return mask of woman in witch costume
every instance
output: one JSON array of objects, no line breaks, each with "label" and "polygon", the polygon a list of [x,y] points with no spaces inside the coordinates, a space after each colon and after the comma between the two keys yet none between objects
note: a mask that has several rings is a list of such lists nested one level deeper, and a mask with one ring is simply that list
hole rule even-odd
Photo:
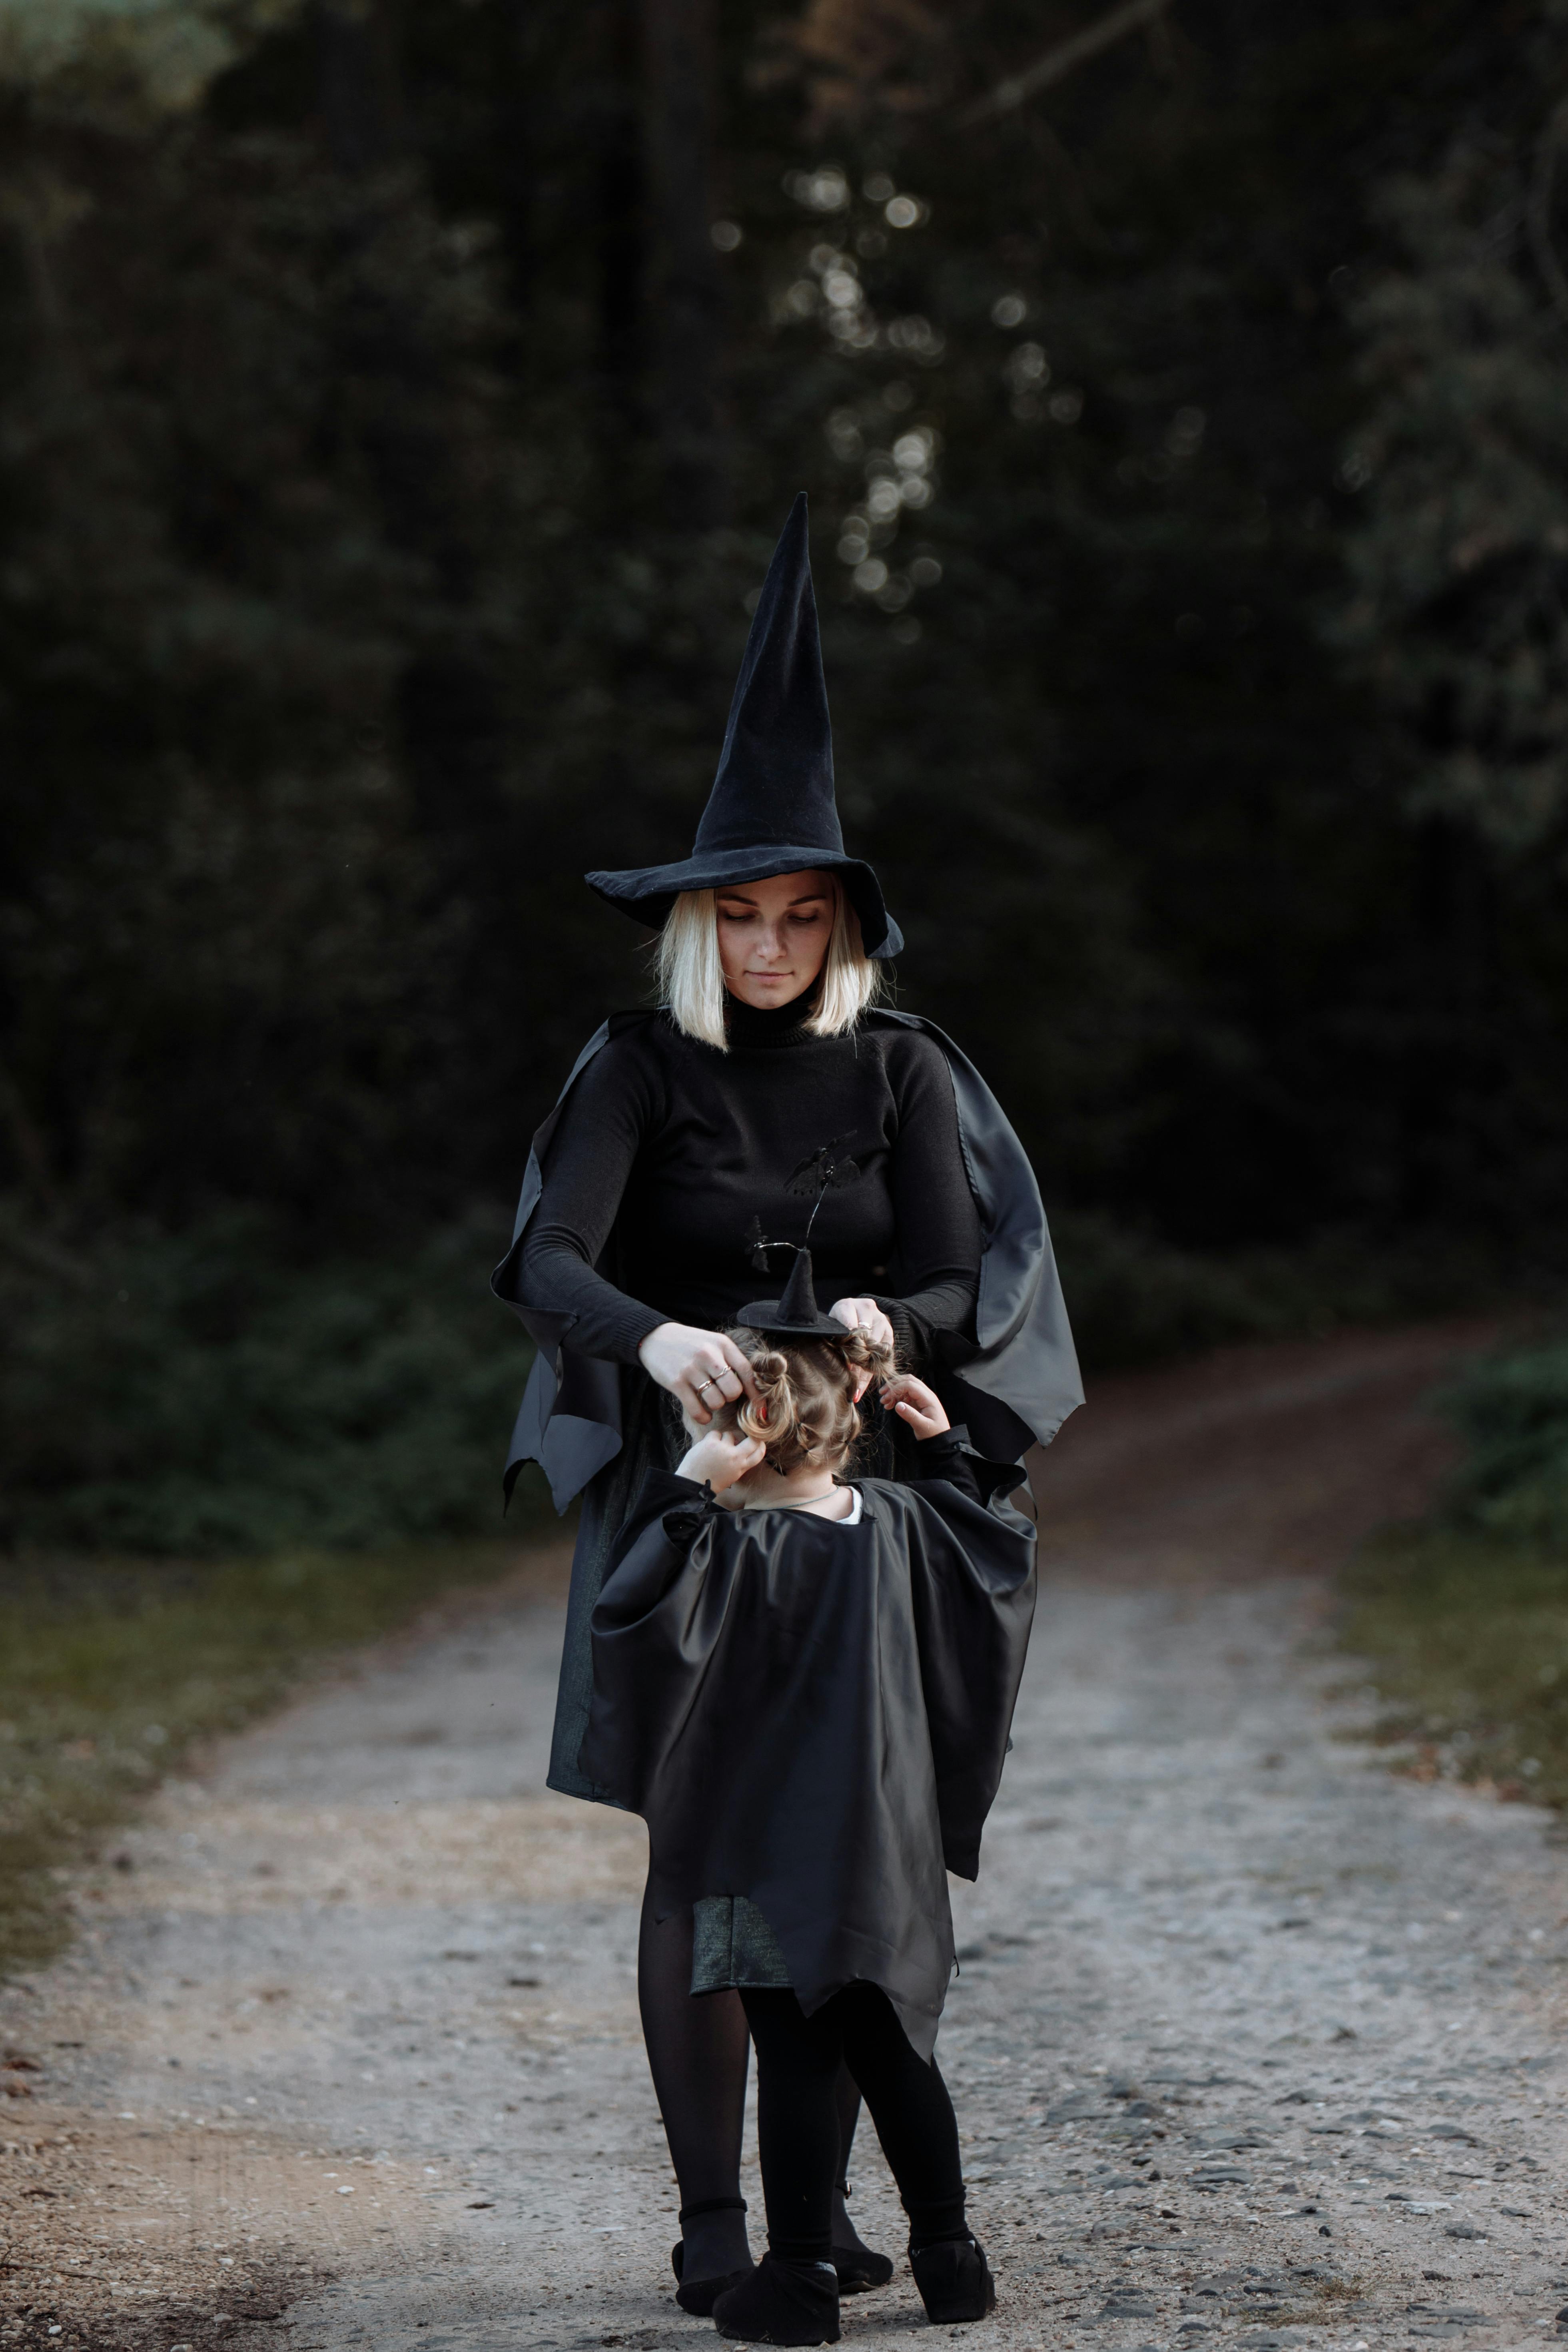
[{"label": "woman in witch costume", "polygon": [[[820,1313],[804,1249],[781,1297],[745,1307],[730,1335],[749,1360],[758,1391],[699,1430],[674,1475],[648,1472],[593,1617],[594,1701],[581,1760],[612,1796],[647,1820],[655,1898],[666,1912],[691,1909],[697,1921],[694,1996],[738,1990],[758,2055],[758,2129],[770,2247],[763,2263],[718,2295],[712,2315],[726,2338],[802,2346],[838,2340],[838,2301],[829,2202],[839,2153],[836,2078],[844,2066],[866,2096],[910,2222],[910,2268],[933,2324],[983,2319],[996,2299],[985,2258],[968,2226],[956,2121],[932,2050],[954,1956],[944,1869],[976,1876],[982,1828],[999,1780],[1034,1609],[1035,1528],[1005,1500],[1024,1474],[967,1455],[930,1385],[896,1373],[885,1345]],[[858,1402],[871,1381],[919,1444],[915,1480],[843,1479],[859,1438]]]},{"label": "woman in witch costume", "polygon": [[[929,1382],[980,1455],[1006,1462],[1052,1435],[1082,1395],[1039,1193],[1024,1151],[976,1069],[931,1024],[878,1006],[881,963],[902,945],[871,868],[845,851],[834,798],[832,753],[803,497],[797,499],[770,566],[748,638],[714,784],[690,857],[669,866],[589,875],[597,895],[659,934],[660,1008],[611,1017],[587,1044],[533,1144],[510,1248],[493,1283],[539,1343],[507,1468],[541,1462],[559,1508],[582,1496],[549,1779],[555,1790],[613,1803],[582,1759],[592,1691],[590,1620],[617,1541],[650,1469],[669,1470],[686,1451],[685,1428],[755,1394],[749,1360],[727,1334],[773,1244],[811,1242],[830,1318],[896,1348],[900,1361]],[[691,1908],[667,1908],[650,1881],[638,1942],[638,2004],[680,2196],[679,2301],[700,2314],[750,2262],[739,2176],[749,2037],[737,1991],[694,1998]],[[834,2260],[845,2288],[884,2281],[891,2266],[859,2243],[844,2207],[847,2158],[859,2099],[847,2074],[841,2080],[841,2163],[834,2210]],[[878,1425],[879,1468],[897,1476],[913,1469],[908,1429],[889,1415]]]}]

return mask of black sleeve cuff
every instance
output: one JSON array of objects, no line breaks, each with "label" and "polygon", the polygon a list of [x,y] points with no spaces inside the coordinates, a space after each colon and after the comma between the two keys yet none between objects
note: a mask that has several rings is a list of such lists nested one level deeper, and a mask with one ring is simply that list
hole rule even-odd
[{"label": "black sleeve cuff", "polygon": [[893,1331],[896,1366],[901,1370],[914,1370],[926,1357],[923,1338],[914,1320],[898,1300],[879,1298],[875,1301],[888,1317]]},{"label": "black sleeve cuff", "polygon": [[1021,1464],[994,1462],[975,1453],[952,1430],[918,1443],[919,1475],[922,1478],[945,1480],[973,1499],[986,1506],[1000,1496],[1006,1496],[1026,1483],[1026,1474]]},{"label": "black sleeve cuff", "polygon": [[973,1473],[970,1456],[954,1433],[950,1430],[917,1443],[918,1475],[923,1479],[944,1480],[973,1499],[982,1500],[981,1490]]},{"label": "black sleeve cuff", "polygon": [[653,1331],[671,1318],[628,1297],[625,1301],[625,1312],[616,1317],[613,1329],[606,1334],[611,1343],[603,1351],[614,1360],[636,1365],[640,1362],[639,1351],[642,1341]]}]

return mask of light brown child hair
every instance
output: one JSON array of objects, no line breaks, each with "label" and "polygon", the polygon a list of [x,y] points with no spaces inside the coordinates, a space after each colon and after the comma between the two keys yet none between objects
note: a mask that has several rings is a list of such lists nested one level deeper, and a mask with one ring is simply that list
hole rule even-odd
[{"label": "light brown child hair", "polygon": [[732,1425],[747,1437],[763,1441],[768,1465],[785,1475],[800,1467],[839,1471],[850,1457],[861,1431],[856,1391],[865,1371],[875,1381],[887,1380],[895,1369],[893,1349],[860,1329],[846,1329],[842,1339],[788,1338],[736,1327],[727,1333],[751,1361],[758,1391],[757,1402],[743,1398],[732,1410]]}]

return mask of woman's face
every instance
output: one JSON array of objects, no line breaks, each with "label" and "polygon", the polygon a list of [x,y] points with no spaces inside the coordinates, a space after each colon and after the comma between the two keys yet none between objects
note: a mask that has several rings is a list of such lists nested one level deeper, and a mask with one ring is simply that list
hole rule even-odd
[{"label": "woman's face", "polygon": [[807,870],[721,889],[716,895],[719,950],[725,984],[731,995],[749,1006],[766,1011],[790,1003],[815,985],[826,961],[836,908],[834,886],[826,872]]}]

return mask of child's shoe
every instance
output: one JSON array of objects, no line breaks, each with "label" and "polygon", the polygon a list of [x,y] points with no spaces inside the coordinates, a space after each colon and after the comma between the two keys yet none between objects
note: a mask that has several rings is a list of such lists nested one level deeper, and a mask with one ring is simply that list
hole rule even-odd
[{"label": "child's shoe", "polygon": [[894,2273],[893,2261],[868,2247],[860,2236],[847,2212],[849,2187],[846,2178],[836,2184],[832,2210],[831,2258],[837,2275],[840,2296],[878,2289],[889,2284]]},{"label": "child's shoe", "polygon": [[835,2242],[832,2251],[833,2264],[837,2279],[840,2295],[867,2292],[886,2285],[892,2279],[894,2265],[889,2258],[858,2243],[853,2246],[842,2246]]},{"label": "child's shoe", "polygon": [[728,2339],[782,2346],[808,2347],[840,2341],[837,2280],[833,2263],[784,2260],[770,2252],[742,2283],[719,2297],[713,2307],[714,2326]]},{"label": "child's shoe", "polygon": [[934,2325],[980,2320],[995,2308],[995,2286],[982,2248],[972,2237],[960,2240],[941,2240],[910,2252],[910,2266],[930,2321]]},{"label": "child's shoe", "polygon": [[752,2275],[751,2264],[728,2273],[692,2281],[689,2284],[684,2281],[683,2244],[679,2242],[671,2249],[671,2263],[678,2283],[676,2300],[682,2309],[695,2315],[710,2316],[719,2296]]}]

